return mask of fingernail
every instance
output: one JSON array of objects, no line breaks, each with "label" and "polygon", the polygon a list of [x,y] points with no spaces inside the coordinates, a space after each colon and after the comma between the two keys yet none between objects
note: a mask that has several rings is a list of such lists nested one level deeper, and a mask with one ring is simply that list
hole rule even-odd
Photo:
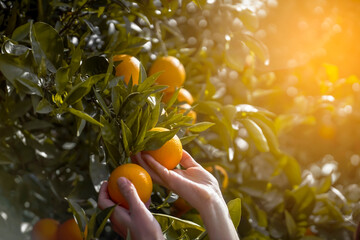
[{"label": "fingernail", "polygon": [[129,185],[130,182],[127,178],[123,177],[121,177],[117,179],[117,183],[119,187],[126,187],[124,186]]}]

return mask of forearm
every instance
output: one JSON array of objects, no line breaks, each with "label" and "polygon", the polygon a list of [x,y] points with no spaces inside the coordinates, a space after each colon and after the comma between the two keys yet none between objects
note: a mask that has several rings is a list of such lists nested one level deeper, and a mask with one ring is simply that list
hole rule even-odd
[{"label": "forearm", "polygon": [[239,239],[238,235],[234,226],[231,219],[228,209],[224,200],[219,198],[214,198],[208,203],[206,207],[205,207],[199,211],[210,239],[223,239],[234,240]]}]

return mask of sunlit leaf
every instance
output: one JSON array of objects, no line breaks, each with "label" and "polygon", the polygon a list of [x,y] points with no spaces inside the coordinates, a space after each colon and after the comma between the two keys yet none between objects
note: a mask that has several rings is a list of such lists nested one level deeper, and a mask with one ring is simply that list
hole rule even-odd
[{"label": "sunlit leaf", "polygon": [[241,200],[239,197],[228,202],[227,205],[229,210],[230,216],[234,225],[235,229],[239,226],[241,218]]}]

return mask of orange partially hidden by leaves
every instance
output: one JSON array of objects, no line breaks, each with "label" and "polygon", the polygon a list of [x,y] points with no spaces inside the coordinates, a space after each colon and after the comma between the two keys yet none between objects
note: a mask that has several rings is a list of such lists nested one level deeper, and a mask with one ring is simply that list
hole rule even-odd
[{"label": "orange partially hidden by leaves", "polygon": [[185,114],[185,112],[186,114],[186,116],[191,117],[193,119],[192,123],[194,124],[196,122],[197,116],[196,112],[192,110],[191,109],[188,113],[186,113],[187,111],[192,108],[191,107],[189,104],[183,104],[179,106],[179,112]]},{"label": "orange partially hidden by leaves", "polygon": [[59,224],[59,222],[53,219],[49,218],[45,218],[40,220],[34,225],[31,235],[31,239],[34,240],[57,240],[57,239],[56,235]]},{"label": "orange partially hidden by leaves", "polygon": [[108,185],[108,191],[111,199],[118,204],[126,208],[129,208],[129,204],[123,196],[120,191],[117,184],[117,179],[121,177],[127,178],[134,185],[141,200],[145,203],[150,199],[152,191],[153,186],[152,184],[152,180],[150,176],[146,170],[140,166],[136,164],[128,163],[130,164],[124,164],[116,168],[111,174],[109,178]]},{"label": "orange partially hidden by leaves", "polygon": [[192,207],[187,201],[180,197],[174,202],[173,206],[176,208],[177,212],[177,216],[180,217],[187,212],[192,209]]},{"label": "orange partially hidden by leaves", "polygon": [[[144,152],[150,155],[157,161],[165,167],[170,170],[175,168],[180,162],[182,157],[183,151],[182,144],[179,138],[178,138],[176,134],[173,138],[166,142],[163,146],[156,150],[148,151]],[[165,131],[169,131],[170,130],[165,128],[159,127],[157,127],[150,130],[151,131],[157,131],[161,132]]]},{"label": "orange partially hidden by leaves", "polygon": [[[186,102],[188,104],[192,105],[194,101],[194,100],[190,92],[187,90],[183,88],[182,87],[179,91],[178,96],[177,98],[178,102]],[[168,93],[165,93],[162,99],[162,100],[164,103],[168,103],[173,95],[174,94],[170,92],[166,92]]]},{"label": "orange partially hidden by leaves", "polygon": [[139,75],[140,69],[140,63],[138,59],[132,56],[124,54],[120,55],[117,55],[112,58],[116,65],[116,62],[121,62],[115,67],[116,71],[115,75],[118,76],[124,76],[124,80],[126,84],[128,84],[130,80],[131,76],[132,78],[133,84],[138,84]]},{"label": "orange partially hidden by leaves", "polygon": [[223,178],[222,185],[221,185],[223,189],[226,189],[228,186],[229,180],[227,172],[224,168],[218,165],[213,165],[215,166],[211,166],[204,168],[211,173],[214,173],[214,168],[222,174]]},{"label": "orange partially hidden by leaves", "polygon": [[157,78],[156,83],[160,85],[165,85],[169,86],[168,88],[163,91],[168,92],[174,92],[176,87],[178,88],[182,86],[185,80],[186,75],[184,67],[180,61],[176,58],[172,56],[165,56],[163,57],[159,57],[152,65],[149,71],[149,75],[152,75],[158,72],[162,72],[160,76]]},{"label": "orange partially hidden by leaves", "polygon": [[71,218],[63,223],[58,227],[57,234],[57,239],[55,240],[83,240],[83,238],[80,230],[79,227],[74,218]]}]

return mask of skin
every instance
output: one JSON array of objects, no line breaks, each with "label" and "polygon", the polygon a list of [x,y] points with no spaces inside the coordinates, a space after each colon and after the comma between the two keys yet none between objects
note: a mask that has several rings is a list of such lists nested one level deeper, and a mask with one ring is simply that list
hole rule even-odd
[{"label": "skin", "polygon": [[[122,177],[117,180],[117,183],[120,191],[129,204],[129,209],[124,208],[120,206],[116,206],[114,211],[110,219],[112,223],[114,231],[123,237],[126,237],[128,228],[129,229],[132,239],[139,240],[154,239],[164,239],[161,229],[159,224],[147,208],[145,204],[140,199],[134,186],[127,178]],[[116,205],[110,198],[107,189],[108,182],[104,182],[100,189],[98,200],[98,205],[101,210]]]},{"label": "skin", "polygon": [[[154,182],[163,186],[175,192],[183,198],[199,212],[206,228],[210,239],[239,239],[235,228],[231,220],[227,206],[222,196],[219,185],[215,177],[208,172],[200,165],[184,150],[180,164],[186,169],[183,170],[179,169],[169,170],[163,166],[148,154],[140,153],[134,156],[132,160],[140,165],[148,171]],[[110,219],[113,225],[114,230],[122,236],[126,236],[127,229],[129,229],[133,239],[160,239],[164,239],[159,224],[139,198],[134,187],[128,179],[124,178],[119,178],[118,185],[121,192],[129,203],[130,210],[117,206]],[[107,189],[107,184],[105,181],[100,190],[98,202],[100,208],[103,209],[115,205],[110,199]]]},{"label": "skin", "polygon": [[207,171],[200,165],[184,150],[180,164],[186,169],[184,170],[179,169],[169,170],[164,167],[149,155],[147,154],[138,154],[133,157],[133,161],[135,161],[148,171],[154,182],[163,186],[175,192],[181,197],[185,199],[188,203],[198,210],[206,228],[210,239],[239,239],[239,238],[232,222],[230,216],[227,206],[222,196],[219,185],[215,177]]}]

